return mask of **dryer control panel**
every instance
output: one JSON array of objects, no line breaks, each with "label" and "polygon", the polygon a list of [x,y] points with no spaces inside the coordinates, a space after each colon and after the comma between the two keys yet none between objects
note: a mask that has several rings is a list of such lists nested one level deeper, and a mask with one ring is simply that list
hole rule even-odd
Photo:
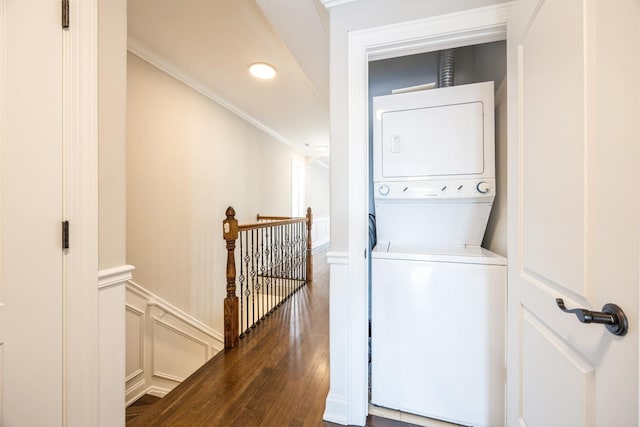
[{"label": "dryer control panel", "polygon": [[453,199],[463,199],[476,198],[485,199],[489,198],[493,199],[496,193],[495,184],[495,179],[491,178],[485,179],[459,179],[416,181],[402,181],[392,182],[388,181],[378,182],[374,182],[374,197],[377,199],[388,199],[392,200],[405,199],[426,199],[430,198]]}]

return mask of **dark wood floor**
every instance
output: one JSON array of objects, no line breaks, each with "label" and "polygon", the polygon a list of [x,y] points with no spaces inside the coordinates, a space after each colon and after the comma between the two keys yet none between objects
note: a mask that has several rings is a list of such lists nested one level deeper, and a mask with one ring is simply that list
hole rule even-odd
[{"label": "dark wood floor", "polygon": [[[127,420],[127,427],[150,426],[240,426],[244,427],[263,426],[338,426],[321,420],[329,387],[329,312],[328,303],[329,289],[328,268],[324,251],[314,255],[314,284],[305,287],[244,339],[237,348],[222,351],[166,396],[149,406],[139,415]],[[369,416],[367,425],[376,427],[409,426],[409,424]]]}]

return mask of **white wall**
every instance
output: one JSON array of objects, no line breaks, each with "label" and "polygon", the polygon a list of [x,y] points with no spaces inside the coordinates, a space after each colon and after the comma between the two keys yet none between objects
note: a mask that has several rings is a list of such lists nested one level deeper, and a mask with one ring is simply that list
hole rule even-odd
[{"label": "white wall", "polygon": [[127,6],[126,0],[99,0],[99,6],[98,67],[99,115],[98,120],[99,148],[99,268],[104,269],[123,265],[126,261],[125,249],[126,245],[125,207],[126,179],[126,82]]},{"label": "white wall", "polygon": [[304,159],[287,147],[217,104],[138,57],[130,53],[128,57],[127,152],[127,263],[135,265],[134,282],[218,332],[222,331],[226,255],[221,226],[227,206],[234,206],[239,222],[254,222],[256,213],[278,215],[289,214],[291,204],[291,158]]},{"label": "white wall", "polygon": [[305,205],[311,207],[313,211],[312,243],[314,249],[329,242],[330,224],[330,171],[328,167],[328,156],[309,162],[306,168],[306,174]]},{"label": "white wall", "polygon": [[99,0],[98,5],[98,206],[98,244],[99,288],[98,292],[99,390],[99,425],[113,427],[125,425],[124,395],[125,391],[125,283],[130,274],[131,267],[126,265],[126,210],[125,206],[126,196],[126,78],[127,0]]},{"label": "white wall", "polygon": [[328,168],[328,157],[319,161],[309,163],[306,169],[306,187],[305,191],[306,201],[305,205],[310,206],[313,210],[314,217],[328,217],[330,212],[330,172]]},{"label": "white wall", "polygon": [[482,245],[495,253],[507,257],[507,201],[508,185],[507,162],[507,97],[506,78],[497,87],[495,98],[495,132],[496,154],[495,162],[496,176],[496,195]]}]

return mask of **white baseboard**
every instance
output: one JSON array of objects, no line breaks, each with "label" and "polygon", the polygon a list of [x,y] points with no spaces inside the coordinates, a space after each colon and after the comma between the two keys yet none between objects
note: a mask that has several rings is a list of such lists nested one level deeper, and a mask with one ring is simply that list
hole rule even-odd
[{"label": "white baseboard", "polygon": [[348,328],[348,322],[344,322],[343,314],[349,310],[349,300],[345,298],[349,283],[349,270],[350,266],[349,253],[332,251],[327,253],[327,261],[330,267],[330,322],[330,360],[331,364],[330,375],[330,390],[326,399],[324,419],[331,422],[344,425],[352,424],[351,413],[351,405],[349,399],[349,368],[345,354],[348,350],[349,345]]},{"label": "white baseboard", "polygon": [[348,400],[344,397],[335,395],[330,392],[326,399],[325,407],[325,411],[323,415],[323,420],[342,425],[348,425],[349,415],[349,407]]},{"label": "white baseboard", "polygon": [[132,281],[128,281],[126,288],[126,318],[127,342],[126,375],[126,405],[130,404],[146,393],[161,397],[165,395],[216,354],[224,348],[224,336],[216,331],[154,294]]},{"label": "white baseboard", "polygon": [[172,389],[159,387],[152,386],[147,389],[145,394],[147,394],[160,398],[164,397],[167,393],[168,394],[171,390]]}]

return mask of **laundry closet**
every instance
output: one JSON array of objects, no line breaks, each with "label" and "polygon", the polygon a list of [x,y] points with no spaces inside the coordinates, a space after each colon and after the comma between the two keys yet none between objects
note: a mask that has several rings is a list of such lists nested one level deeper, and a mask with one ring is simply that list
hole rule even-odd
[{"label": "laundry closet", "polygon": [[464,425],[492,426],[504,424],[506,287],[506,144],[504,128],[506,124],[506,95],[503,84],[506,74],[506,54],[504,41],[369,62],[369,140],[370,281],[369,285],[370,355],[370,400],[372,405]]}]

